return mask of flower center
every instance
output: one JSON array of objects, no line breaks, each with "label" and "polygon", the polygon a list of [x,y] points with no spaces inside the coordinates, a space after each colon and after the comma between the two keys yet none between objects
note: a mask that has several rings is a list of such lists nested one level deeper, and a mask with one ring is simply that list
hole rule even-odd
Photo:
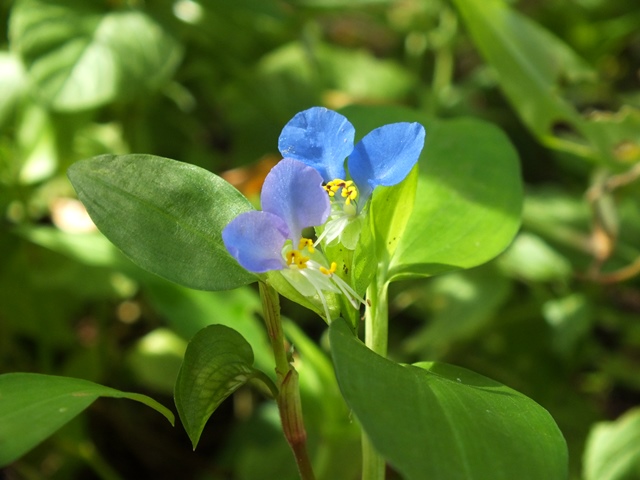
[{"label": "flower center", "polygon": [[285,250],[284,256],[287,266],[301,270],[309,268],[316,270],[329,277],[333,276],[337,269],[337,262],[332,262],[329,268],[324,267],[319,263],[311,259],[311,256],[306,256],[304,252],[306,251],[309,255],[313,255],[316,251],[313,241],[310,239],[302,237],[300,241],[297,249]]},{"label": "flower center", "polygon": [[282,254],[288,268],[283,271],[288,281],[301,293],[306,296],[317,295],[322,303],[327,321],[330,321],[329,308],[323,292],[331,292],[335,294],[343,294],[354,308],[358,309],[360,304],[364,304],[365,300],[349,285],[336,274],[337,268],[337,262],[331,262],[329,267],[324,266],[329,263],[320,250],[315,249],[312,239],[302,238],[298,245],[298,249],[293,249],[293,245],[289,241],[285,244]]},{"label": "flower center", "polygon": [[358,195],[358,191],[353,181],[347,181],[340,179],[334,179],[326,184],[323,188],[325,189],[331,198],[334,198],[337,192],[341,189],[341,197],[345,199],[344,204],[349,206],[353,200],[354,202]]}]

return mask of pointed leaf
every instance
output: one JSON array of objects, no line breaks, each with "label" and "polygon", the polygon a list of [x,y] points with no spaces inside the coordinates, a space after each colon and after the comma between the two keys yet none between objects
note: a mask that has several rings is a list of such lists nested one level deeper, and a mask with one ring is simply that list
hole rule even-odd
[{"label": "pointed leaf", "polygon": [[156,410],[166,417],[174,425],[174,416],[169,410],[151,398],[140,394],[124,392],[80,379],[28,373],[8,373],[0,376],[0,468],[12,462],[44,440],[90,405],[99,397],[126,398],[140,402]]},{"label": "pointed leaf", "polygon": [[271,380],[262,372],[252,367],[254,359],[253,352],[248,342],[237,331],[222,325],[209,325],[196,334],[189,344],[175,386],[174,396],[180,418],[195,450],[205,425],[209,418],[222,401],[250,379],[256,377],[260,378],[272,389],[276,388]]},{"label": "pointed leaf", "polygon": [[226,290],[253,282],[257,278],[245,270],[230,255],[222,242],[221,231],[237,214],[253,209],[247,199],[229,184],[215,175],[196,166],[149,155],[105,155],[76,163],[68,171],[69,178],[93,220],[104,235],[140,266],[151,272],[188,287],[205,290]]},{"label": "pointed leaf", "polygon": [[566,443],[554,421],[546,410],[527,397],[499,383],[464,369],[450,365],[433,363],[415,365],[399,365],[374,353],[354,337],[345,321],[338,319],[330,325],[331,350],[340,389],[375,447],[407,480],[425,479],[512,480],[566,479],[568,474]]}]

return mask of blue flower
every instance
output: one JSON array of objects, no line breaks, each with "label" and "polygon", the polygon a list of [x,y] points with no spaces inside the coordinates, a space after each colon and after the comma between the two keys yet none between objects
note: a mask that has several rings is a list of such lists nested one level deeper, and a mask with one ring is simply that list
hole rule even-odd
[{"label": "blue flower", "polygon": [[[317,170],[322,176],[332,204],[330,220],[325,227],[322,236],[327,244],[341,235],[349,225],[357,220],[373,191],[378,186],[393,186],[404,180],[418,160],[424,144],[425,136],[424,127],[418,123],[397,123],[385,125],[372,131],[354,146],[355,128],[344,116],[325,108],[314,107],[295,115],[282,130],[278,146],[283,157],[296,159]],[[348,243],[341,239],[347,248],[354,248],[358,235],[351,235]],[[345,160],[348,156],[348,170],[352,180],[346,180]]]},{"label": "blue flower", "polygon": [[285,158],[270,171],[265,180],[261,194],[262,211],[253,211],[241,213],[226,226],[222,232],[223,241],[230,254],[247,270],[260,274],[272,271],[280,271],[293,287],[306,297],[318,296],[323,306],[327,320],[329,321],[329,309],[323,292],[344,294],[356,309],[364,301],[347,283],[335,274],[336,262],[330,264],[311,239],[302,236],[303,228],[323,225],[330,214],[330,201],[322,184],[324,180],[316,170],[294,159]]}]

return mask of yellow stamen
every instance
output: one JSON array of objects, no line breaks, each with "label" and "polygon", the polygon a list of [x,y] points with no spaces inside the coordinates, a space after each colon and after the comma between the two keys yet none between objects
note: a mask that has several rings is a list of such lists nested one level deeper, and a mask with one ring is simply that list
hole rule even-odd
[{"label": "yellow stamen", "polygon": [[344,204],[348,205],[357,198],[358,194],[357,188],[352,180],[347,181],[340,179],[334,179],[326,184],[324,188],[330,197],[335,197],[335,194],[342,188],[341,196],[346,199]]},{"label": "yellow stamen", "polygon": [[330,276],[337,271],[337,263],[332,261],[331,266],[329,269],[322,267],[319,268],[320,272],[326,275]]},{"label": "yellow stamen", "polygon": [[314,253],[315,250],[312,239],[302,238],[301,239],[299,243],[299,250],[303,250],[306,247],[309,252],[310,253]]},{"label": "yellow stamen", "polygon": [[293,250],[286,253],[286,262],[289,267],[294,264],[300,269],[307,268],[307,263],[311,258],[303,256],[298,250]]}]

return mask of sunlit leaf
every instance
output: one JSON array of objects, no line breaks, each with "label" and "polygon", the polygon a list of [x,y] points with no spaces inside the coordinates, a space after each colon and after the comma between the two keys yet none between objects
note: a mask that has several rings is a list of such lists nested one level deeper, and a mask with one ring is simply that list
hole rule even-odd
[{"label": "sunlit leaf", "polygon": [[567,448],[563,436],[547,411],[527,397],[497,382],[459,367],[436,363],[425,363],[414,365],[400,365],[375,354],[355,338],[344,321],[336,320],[330,326],[331,350],[341,391],[377,450],[408,480],[461,478],[467,480],[566,479],[568,475]]},{"label": "sunlit leaf", "polygon": [[16,55],[6,52],[0,52],[0,91],[3,92],[0,98],[0,126],[3,126],[6,120],[11,114],[25,91],[25,73],[22,65]]},{"label": "sunlit leaf", "polygon": [[256,277],[245,270],[227,252],[221,237],[222,229],[239,213],[253,209],[247,199],[225,181],[210,172],[192,165],[149,155],[105,155],[74,164],[69,170],[68,175],[81,200],[99,229],[134,262],[151,272],[188,287],[205,290],[223,290],[235,288],[255,281]]},{"label": "sunlit leaf", "polygon": [[614,422],[601,422],[595,425],[589,435],[584,456],[584,470],[585,480],[631,480],[637,478],[640,471],[640,408],[631,410]]},{"label": "sunlit leaf", "polygon": [[418,168],[414,167],[408,177],[397,185],[390,187],[379,187],[375,189],[371,207],[373,224],[379,258],[390,258],[393,254],[403,235],[413,209],[418,178]]},{"label": "sunlit leaf", "polygon": [[99,397],[126,398],[140,402],[154,409],[163,415],[173,424],[174,416],[169,410],[154,400],[144,395],[124,392],[80,379],[28,373],[8,373],[0,376],[0,468],[12,462],[44,440],[90,405]]},{"label": "sunlit leaf", "polygon": [[130,98],[139,93],[157,88],[169,79],[181,58],[181,48],[171,36],[157,23],[141,11],[131,9],[109,10],[99,3],[79,0],[17,0],[13,8],[10,23],[10,34],[11,46],[22,57],[37,96],[56,110],[73,111],[96,107],[121,98]]},{"label": "sunlit leaf", "polygon": [[389,278],[396,279],[418,276],[427,276],[452,270],[480,265],[502,252],[511,242],[519,227],[523,194],[517,154],[507,138],[499,129],[481,121],[469,119],[460,119],[429,124],[426,144],[419,163],[420,172],[414,209],[389,267]]}]

